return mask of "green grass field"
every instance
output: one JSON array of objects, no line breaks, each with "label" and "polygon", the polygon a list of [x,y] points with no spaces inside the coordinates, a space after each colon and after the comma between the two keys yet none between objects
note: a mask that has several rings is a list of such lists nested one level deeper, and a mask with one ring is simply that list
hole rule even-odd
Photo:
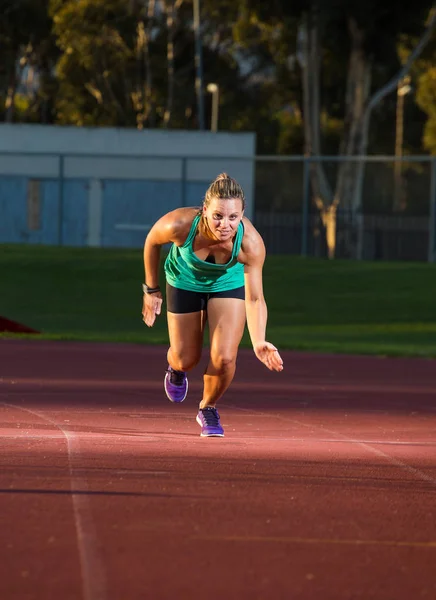
[{"label": "green grass field", "polygon": [[[280,348],[329,352],[436,357],[436,266],[422,263],[384,263],[320,260],[272,256],[267,259],[264,272],[264,284],[269,313],[267,338]],[[154,344],[167,343],[166,320],[163,314],[152,329],[146,328],[141,319],[143,269],[142,250],[120,250],[14,245],[0,245],[0,315],[42,331],[41,335],[31,337],[50,339],[127,342]],[[249,347],[249,338],[246,334],[242,344]]]}]

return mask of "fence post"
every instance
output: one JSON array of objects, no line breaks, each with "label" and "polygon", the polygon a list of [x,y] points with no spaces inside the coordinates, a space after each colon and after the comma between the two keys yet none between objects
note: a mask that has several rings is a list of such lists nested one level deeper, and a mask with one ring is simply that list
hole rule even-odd
[{"label": "fence post", "polygon": [[301,249],[301,256],[307,257],[308,249],[308,240],[309,218],[310,192],[310,164],[311,158],[304,156],[303,189],[303,195],[302,218],[302,226]]},{"label": "fence post", "polygon": [[431,164],[430,195],[429,227],[429,235],[428,258],[428,262],[436,262],[436,159],[432,157]]},{"label": "fence post", "polygon": [[64,207],[64,155],[59,155],[59,163],[58,186],[58,245],[63,246],[63,229]]}]

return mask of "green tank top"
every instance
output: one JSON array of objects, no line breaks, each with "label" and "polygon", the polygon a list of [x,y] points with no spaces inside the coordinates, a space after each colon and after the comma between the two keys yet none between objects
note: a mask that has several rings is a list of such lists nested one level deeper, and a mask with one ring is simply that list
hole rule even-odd
[{"label": "green tank top", "polygon": [[164,268],[167,282],[172,286],[184,290],[204,293],[224,291],[244,286],[244,265],[237,261],[237,257],[240,250],[244,231],[242,220],[238,226],[230,260],[225,264],[212,263],[199,259],[193,251],[193,244],[201,214],[194,218],[187,238],[183,246],[172,245],[165,261]]}]

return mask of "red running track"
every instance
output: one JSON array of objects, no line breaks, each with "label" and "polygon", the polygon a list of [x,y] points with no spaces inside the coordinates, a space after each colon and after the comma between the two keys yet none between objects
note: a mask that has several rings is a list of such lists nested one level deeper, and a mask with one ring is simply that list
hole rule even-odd
[{"label": "red running track", "polygon": [[435,361],[283,353],[286,368],[281,374],[267,372],[249,351],[241,351],[236,379],[220,405],[226,438],[202,439],[194,418],[201,391],[201,367],[190,375],[190,394],[182,406],[168,403],[162,389],[166,349],[157,347],[4,340],[0,342],[0,599],[5,600],[99,600],[174,599],[246,600],[353,599],[407,600],[436,599],[436,365]]}]

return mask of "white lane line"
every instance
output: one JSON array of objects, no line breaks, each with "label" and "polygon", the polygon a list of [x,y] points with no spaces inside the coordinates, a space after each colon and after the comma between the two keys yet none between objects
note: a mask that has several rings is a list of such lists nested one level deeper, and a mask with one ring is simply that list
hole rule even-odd
[{"label": "white lane line", "polygon": [[[85,433],[81,433],[80,436],[82,439],[98,441],[99,440],[108,440],[108,438],[112,441],[114,440],[119,441],[125,439],[125,438],[139,442],[146,441],[159,441],[167,434],[156,436],[152,436],[147,434],[141,435],[143,434],[111,434],[93,433],[89,434]],[[0,429],[0,435],[1,439],[26,440],[35,440],[56,439],[63,439],[63,436],[59,434],[28,434],[24,433],[20,435],[8,434],[9,433],[3,434]],[[75,439],[76,443],[80,438],[76,434]],[[178,437],[175,434],[174,437]]]},{"label": "white lane line", "polygon": [[233,408],[233,409],[255,414],[260,414],[271,417],[272,416],[280,420],[290,422],[303,427],[322,431],[333,435],[346,441],[348,441],[361,446],[368,451],[385,459],[390,463],[412,474],[419,479],[426,481],[436,486],[436,478],[430,476],[422,471],[411,466],[389,455],[377,448],[374,448],[370,443],[354,438],[350,438],[336,431],[313,424],[308,424],[301,421],[275,414],[267,413],[253,409],[247,409],[226,403],[226,406]]},{"label": "white lane line", "polygon": [[356,442],[370,452],[374,454],[384,458],[393,465],[403,469],[407,471],[412,474],[418,478],[428,482],[436,486],[436,478],[430,476],[425,473],[419,469],[415,468],[400,460],[395,458],[383,451],[378,448],[374,448],[373,446],[369,444],[364,442],[360,442],[357,440]]},{"label": "white lane line", "polygon": [[436,541],[419,542],[404,540],[388,540],[344,539],[314,538],[290,537],[266,536],[237,536],[233,535],[225,536],[193,536],[193,539],[204,540],[219,542],[268,543],[307,544],[322,545],[320,544],[337,545],[364,546],[380,546],[403,547],[436,549]]},{"label": "white lane line", "polygon": [[[319,391],[326,392],[347,392],[388,394],[427,395],[435,396],[435,387],[430,385],[413,386],[409,385],[366,383],[361,384],[349,382],[340,383],[324,382],[326,383],[296,382],[275,383],[259,382],[249,383],[242,381],[233,381],[231,389],[242,390],[253,389],[257,391],[264,391],[275,394],[285,392],[315,392]],[[100,388],[104,390],[112,390],[120,388],[127,391],[132,389],[149,390],[162,389],[162,381],[144,380],[88,379],[19,377],[4,375],[0,379],[0,384],[15,385],[39,385],[47,387],[63,387],[67,386],[73,389]],[[191,381],[190,386],[196,390],[200,390],[204,387],[202,381]]]},{"label": "white lane line", "polygon": [[[238,435],[234,437],[229,433],[227,436],[227,442],[254,441],[260,443],[265,441],[270,442],[294,443],[329,444],[367,444],[401,446],[420,447],[436,447],[436,442],[432,441],[428,442],[407,442],[387,440],[360,440],[345,438],[342,439],[326,438],[277,437],[260,435],[244,436]],[[137,442],[159,442],[166,439],[171,440],[180,440],[180,434],[163,433],[155,434],[146,433],[126,434],[125,433],[119,434],[109,433],[81,432],[79,438],[89,440],[101,440],[118,441],[126,439],[134,440]],[[63,439],[62,434],[32,434],[24,431],[20,434],[14,434],[6,433],[0,428],[0,435],[1,439],[21,440],[28,440]],[[196,438],[200,436],[192,434]]]},{"label": "white lane line", "polygon": [[[77,436],[65,430],[59,424],[40,412],[12,404],[1,402],[1,404],[7,407],[24,411],[34,415],[58,428],[66,439],[70,479],[71,494],[81,568],[81,577],[83,600],[107,600],[107,588],[106,577],[98,546],[97,536],[90,506],[86,493],[89,489],[86,480],[78,476],[73,466],[73,456],[80,453],[79,441]],[[38,436],[44,439],[45,435]]]}]

